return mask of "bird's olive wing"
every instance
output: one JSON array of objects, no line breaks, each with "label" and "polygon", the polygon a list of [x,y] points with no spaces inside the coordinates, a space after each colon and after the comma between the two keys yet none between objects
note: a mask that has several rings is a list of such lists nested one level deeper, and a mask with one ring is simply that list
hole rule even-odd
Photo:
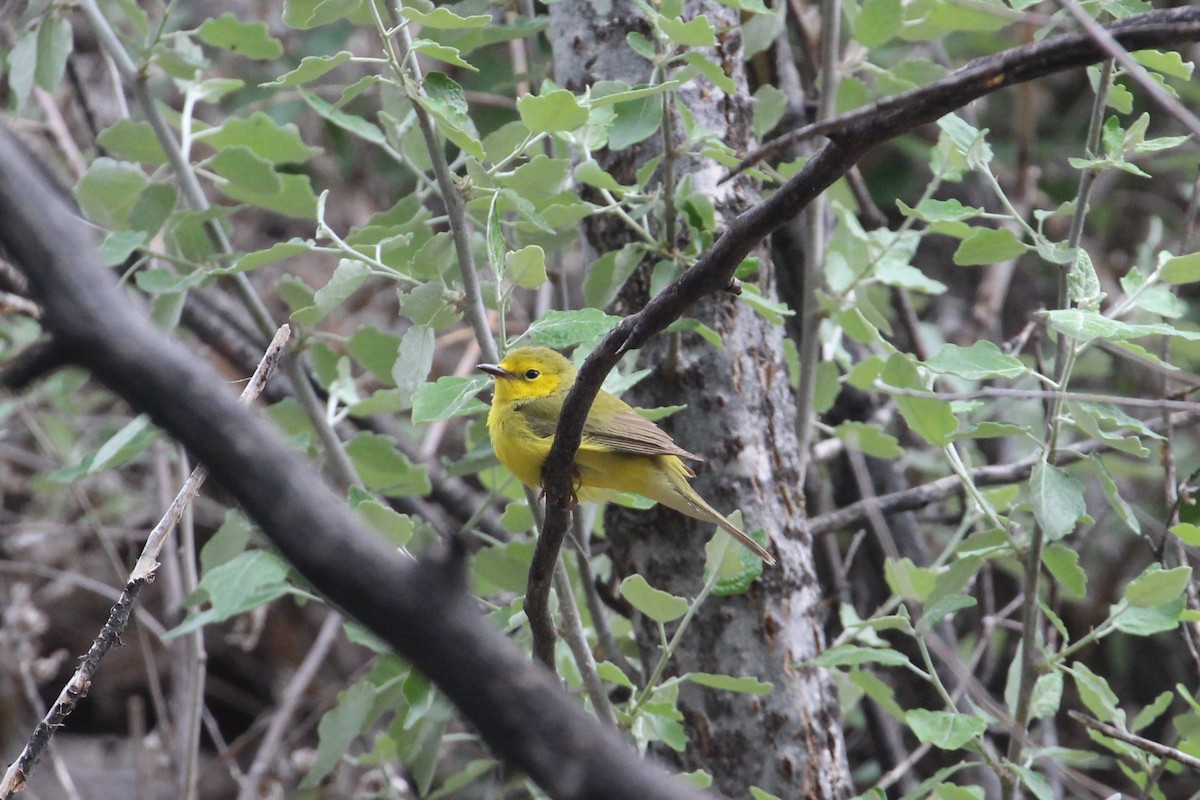
[{"label": "bird's olive wing", "polygon": [[619,452],[646,455],[672,455],[693,460],[702,460],[700,457],[678,446],[669,435],[653,423],[631,410],[619,410],[602,420],[597,419],[594,414],[589,416],[584,427],[584,440],[586,444]]},{"label": "bird's olive wing", "polygon": [[[627,408],[613,410],[607,409],[602,420],[594,411],[589,414],[584,426],[582,447],[615,452],[642,455],[671,455],[698,461],[702,458],[678,446],[667,433],[631,409]],[[534,435],[544,438],[552,437],[556,431],[561,409],[561,402],[555,404],[548,398],[531,401],[520,406],[519,410]]]}]

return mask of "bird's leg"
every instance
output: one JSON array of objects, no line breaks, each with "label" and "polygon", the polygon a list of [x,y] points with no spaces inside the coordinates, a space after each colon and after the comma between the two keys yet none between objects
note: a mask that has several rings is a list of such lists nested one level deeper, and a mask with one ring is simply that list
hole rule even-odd
[{"label": "bird's leg", "polygon": [[[582,487],[582,477],[577,467],[572,467],[572,486],[569,499],[569,509],[573,511],[579,505],[578,492]],[[544,501],[546,496],[545,483],[545,473],[543,468],[541,489],[538,497],[539,501]]]},{"label": "bird's leg", "polygon": [[578,492],[582,487],[582,479],[578,469],[573,466],[572,473],[572,487],[570,497],[570,508],[572,511],[579,506]]}]

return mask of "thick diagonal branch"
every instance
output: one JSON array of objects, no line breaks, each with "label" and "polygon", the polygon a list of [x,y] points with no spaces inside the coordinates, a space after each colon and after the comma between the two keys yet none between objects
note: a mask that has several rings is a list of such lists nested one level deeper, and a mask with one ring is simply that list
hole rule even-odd
[{"label": "thick diagonal branch", "polygon": [[613,735],[607,733],[541,668],[487,623],[467,591],[463,552],[455,551],[414,564],[371,532],[265,419],[238,404],[221,376],[151,324],[125,295],[99,261],[85,227],[39,171],[32,156],[4,129],[0,129],[0,243],[26,274],[56,346],[186,446],[211,470],[211,479],[231,493],[296,569],[333,603],[364,624],[427,675],[473,723],[498,755],[530,775],[552,797],[572,800],[637,797],[682,800],[702,796],[639,758]]}]

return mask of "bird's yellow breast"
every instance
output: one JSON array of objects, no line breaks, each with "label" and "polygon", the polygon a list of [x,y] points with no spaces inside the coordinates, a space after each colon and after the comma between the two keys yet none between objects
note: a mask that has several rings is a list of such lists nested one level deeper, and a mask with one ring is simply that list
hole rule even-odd
[{"label": "bird's yellow breast", "polygon": [[486,421],[489,433],[497,458],[523,483],[532,488],[541,487],[541,470],[549,451],[552,439],[539,437],[531,431],[523,416],[515,409],[513,404],[494,400]]}]

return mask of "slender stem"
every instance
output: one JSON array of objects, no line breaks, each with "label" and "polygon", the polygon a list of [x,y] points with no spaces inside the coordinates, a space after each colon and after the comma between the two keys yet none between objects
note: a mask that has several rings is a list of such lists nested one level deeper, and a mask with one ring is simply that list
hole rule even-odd
[{"label": "slender stem", "polygon": [[[714,567],[705,582],[701,590],[689,606],[687,611],[681,619],[677,628],[669,641],[665,643],[661,655],[644,688],[632,706],[631,713],[635,714],[654,693],[659,688],[657,684],[681,641],[692,620],[702,604],[715,587],[720,577],[720,570]],[[723,535],[713,555],[712,563],[718,565],[724,560],[727,550],[732,545],[733,539]]]},{"label": "slender stem", "polygon": [[[1042,555],[1045,541],[1042,525],[1034,524],[1024,563],[1024,593],[1026,600],[1022,616],[1022,654],[1016,706],[1013,723],[1015,735],[1010,738],[1006,759],[1011,763],[1017,763],[1022,759],[1024,734],[1029,726],[1033,693],[1040,669],[1037,635],[1041,622],[1039,599]],[[1060,393],[1051,401],[1047,438],[1041,459],[1046,465],[1053,464],[1056,458],[1062,408],[1076,353],[1073,342],[1069,337],[1059,334],[1054,377]],[[1104,67],[1094,100],[1086,148],[1088,155],[1098,152],[1109,87],[1112,82],[1113,62],[1107,61]],[[1094,177],[1091,170],[1084,170],[1080,177],[1071,228],[1068,237],[1068,246],[1077,252],[1081,242],[1088,201]],[[1058,308],[1068,308],[1071,304],[1069,280],[1073,264],[1059,271]],[[1010,775],[1006,778],[1005,795],[1008,800],[1013,800],[1020,795],[1020,782]]]},{"label": "slender stem", "polygon": [[[464,313],[472,328],[485,360],[492,362],[499,361],[499,351],[487,320],[487,314],[470,240],[470,223],[440,142],[435,124],[421,102],[424,96],[422,71],[413,54],[411,38],[407,24],[400,24],[390,31],[385,25],[375,3],[368,3],[393,70],[408,93],[429,154],[436,181],[445,205],[457,256],[465,296]],[[400,17],[401,2],[396,2],[396,17]]]},{"label": "slender stem", "polygon": [[595,659],[588,643],[567,571],[560,557],[554,573],[554,586],[559,599],[559,607],[562,618],[562,634],[578,666],[585,691],[599,719],[610,728],[617,728],[616,718],[604,686],[597,672]]},{"label": "slender stem", "polygon": [[1058,4],[1068,11],[1098,46],[1112,59],[1119,63],[1126,72],[1152,100],[1189,130],[1193,136],[1200,137],[1200,120],[1193,114],[1175,97],[1162,87],[1158,81],[1115,39],[1113,35],[1084,10],[1076,0],[1057,0]]},{"label": "slender stem", "polygon": [[[81,8],[88,19],[104,51],[109,57],[122,81],[129,86],[166,154],[188,204],[196,211],[207,211],[211,207],[198,179],[165,118],[149,92],[143,71],[137,67],[94,0],[81,0]],[[310,378],[302,357],[297,354],[287,357],[283,363],[284,370],[296,389],[297,398],[313,426],[338,480],[345,486],[362,484],[338,437],[329,424],[312,388]],[[247,310],[263,338],[270,339],[277,327],[269,311],[257,294],[245,274],[239,273],[229,277],[235,295]],[[217,251],[223,257],[230,257],[234,250],[224,230],[216,220],[207,220],[205,228]]]},{"label": "slender stem", "polygon": [[[819,332],[821,320],[817,291],[822,287],[825,256],[825,219],[828,205],[827,196],[823,193],[815,197],[805,212],[807,223],[803,271],[803,302],[801,310],[801,340],[798,344],[799,356],[799,387],[796,399],[797,411],[795,424],[798,442],[798,485],[804,485],[811,458],[817,370],[820,362],[820,345]],[[822,39],[821,56],[821,93],[816,122],[833,117],[839,80],[841,0],[821,0]]]},{"label": "slender stem", "polygon": [[238,800],[253,800],[261,796],[260,785],[273,761],[279,753],[285,737],[294,726],[296,712],[305,693],[336,641],[344,621],[341,615],[331,610],[326,617],[308,653],[290,680],[272,717],[259,748],[238,793]]}]

